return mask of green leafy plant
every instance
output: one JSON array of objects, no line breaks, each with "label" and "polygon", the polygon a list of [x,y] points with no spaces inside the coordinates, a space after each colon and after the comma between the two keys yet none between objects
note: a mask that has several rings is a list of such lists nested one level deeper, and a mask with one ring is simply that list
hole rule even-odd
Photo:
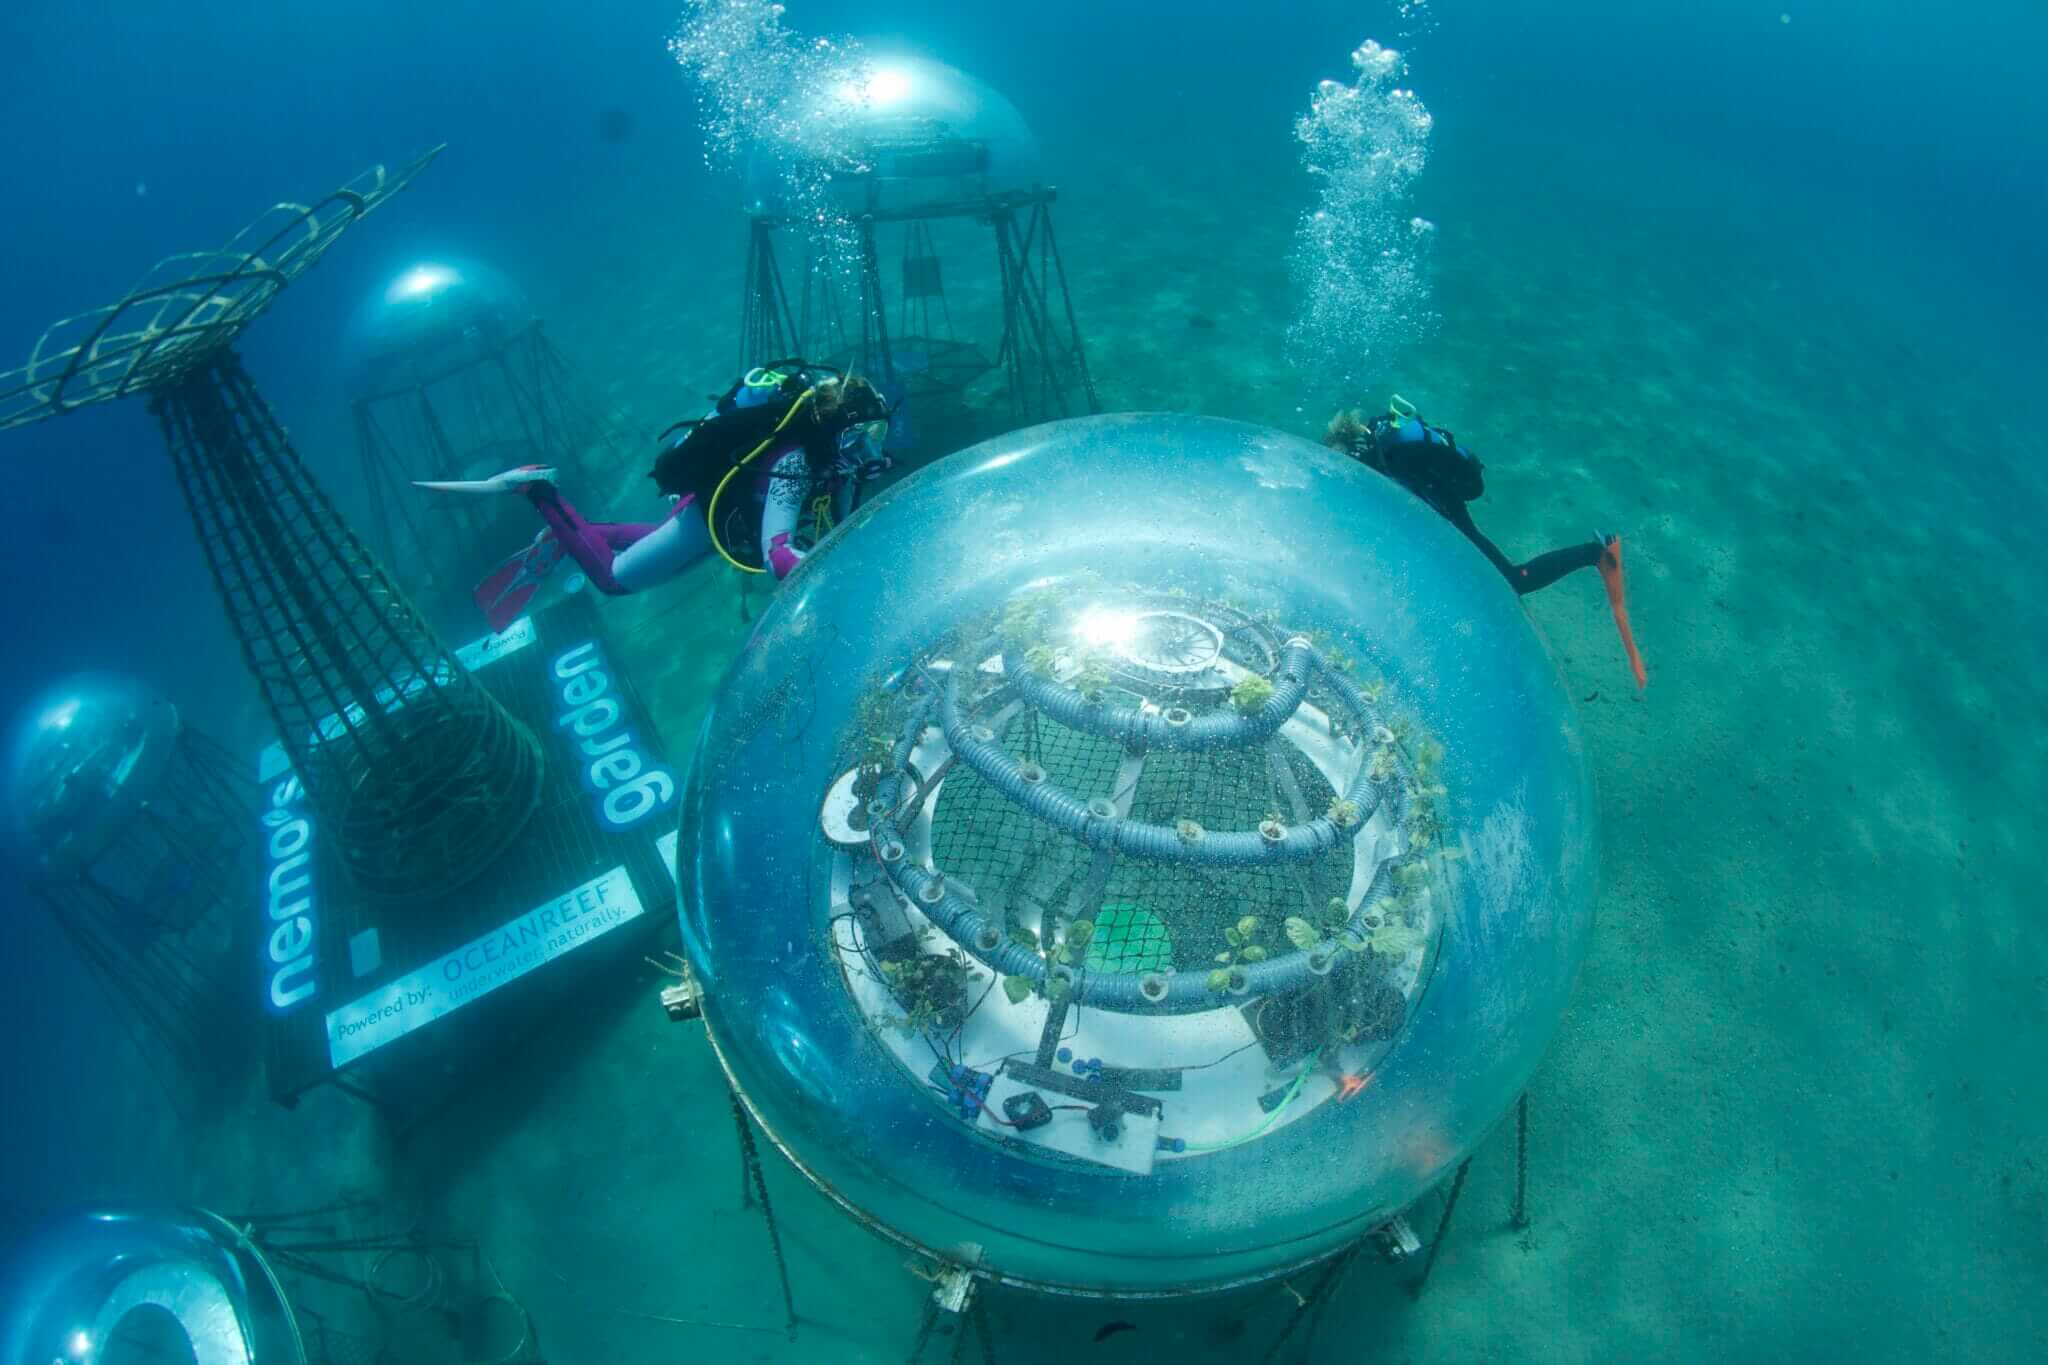
[{"label": "green leafy plant", "polygon": [[1049,589],[1037,589],[1017,596],[1004,606],[997,631],[1006,649],[1026,651],[1043,637],[1059,604],[1059,594]]},{"label": "green leafy plant", "polygon": [[1327,818],[1340,829],[1349,829],[1357,825],[1363,816],[1358,802],[1346,798],[1338,797],[1331,802],[1326,812]]},{"label": "green leafy plant", "polygon": [[1224,938],[1229,947],[1216,955],[1216,961],[1226,967],[1239,963],[1255,963],[1267,960],[1270,951],[1259,941],[1264,935],[1264,923],[1255,915],[1245,915],[1234,924],[1224,927]]},{"label": "green leafy plant", "polygon": [[1274,693],[1274,686],[1270,680],[1258,674],[1248,674],[1237,682],[1232,688],[1229,695],[1230,701],[1240,713],[1248,715],[1255,713],[1269,701]]},{"label": "green leafy plant", "polygon": [[1036,990],[1036,983],[1031,977],[1022,975],[1011,975],[1003,978],[1002,988],[1006,997],[1012,1005],[1019,1004]]},{"label": "green leafy plant", "polygon": [[1397,959],[1406,957],[1420,937],[1419,932],[1408,924],[1400,915],[1390,915],[1373,931],[1370,941],[1371,948],[1377,953]]},{"label": "green leafy plant", "polygon": [[965,1017],[967,989],[973,973],[964,954],[956,948],[942,954],[922,954],[878,963],[884,979],[905,1013],[894,1021],[896,1026],[913,1035],[957,1026]]},{"label": "green leafy plant", "polygon": [[1325,630],[1313,629],[1306,632],[1304,636],[1326,665],[1339,671],[1350,672],[1356,667],[1353,658],[1337,644],[1336,639]]},{"label": "green leafy plant", "polygon": [[1087,701],[1098,701],[1111,684],[1112,676],[1107,665],[1099,656],[1091,655],[1082,661],[1078,670],[1069,681],[1069,685]]},{"label": "green leafy plant", "polygon": [[900,715],[895,695],[879,688],[864,693],[856,704],[854,722],[855,728],[862,732],[892,732]]},{"label": "green leafy plant", "polygon": [[1328,902],[1321,916],[1321,924],[1313,923],[1304,917],[1290,917],[1284,921],[1283,931],[1291,944],[1300,951],[1309,952],[1317,950],[1363,952],[1368,942],[1349,928],[1350,916],[1349,908],[1342,897],[1333,897]]},{"label": "green leafy plant", "polygon": [[1230,991],[1243,991],[1250,980],[1243,966],[1219,967],[1208,974],[1207,984],[1211,990],[1220,993]]},{"label": "green leafy plant", "polygon": [[1394,775],[1396,762],[1395,751],[1391,746],[1382,746],[1376,749],[1370,761],[1368,776],[1376,783],[1384,783]]},{"label": "green leafy plant", "polygon": [[1054,959],[1062,965],[1075,965],[1085,961],[1086,949],[1092,938],[1095,926],[1092,920],[1078,919],[1069,924],[1060,947]]},{"label": "green leafy plant", "polygon": [[877,689],[863,694],[855,708],[853,733],[859,737],[860,750],[858,764],[864,775],[871,779],[893,765],[893,752],[902,730],[902,716],[898,700],[893,694]]}]

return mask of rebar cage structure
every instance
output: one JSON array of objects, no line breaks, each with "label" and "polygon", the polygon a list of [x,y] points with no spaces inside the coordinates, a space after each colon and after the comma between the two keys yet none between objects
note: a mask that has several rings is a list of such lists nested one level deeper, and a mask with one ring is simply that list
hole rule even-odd
[{"label": "rebar cage structure", "polygon": [[[82,760],[68,754],[61,782],[97,806],[90,836],[39,860],[27,888],[41,901],[96,981],[153,1075],[160,1059],[172,1062],[183,1079],[228,1079],[234,1059],[222,1044],[240,1033],[233,987],[247,936],[234,906],[246,887],[248,833],[255,827],[249,789],[226,750],[210,738],[186,728],[170,704],[157,702],[147,727],[135,716],[135,732],[109,736]],[[137,754],[149,751],[142,791],[126,778]],[[167,1085],[175,1102],[183,1103],[189,1092]]]},{"label": "rebar cage structure", "polygon": [[[900,208],[872,205],[855,216],[856,260],[843,270],[827,244],[807,237],[794,298],[784,278],[776,237],[781,229],[801,226],[770,214],[751,214],[741,324],[740,367],[791,354],[821,359],[901,388],[912,397],[955,396],[992,367],[1002,370],[1010,418],[1025,423],[1101,411],[1053,225],[1054,188],[1036,187]],[[994,359],[954,332],[933,223],[965,219],[988,227],[999,277],[1002,327]],[[877,228],[902,225],[898,286],[893,294],[884,288]],[[903,362],[913,351],[923,358],[914,369]]]},{"label": "rebar cage structure", "polygon": [[132,394],[146,393],[164,435],[212,577],[277,734],[355,883],[373,896],[426,898],[474,879],[517,835],[538,802],[544,765],[536,738],[465,671],[333,507],[230,347],[241,330],[348,227],[407,185],[439,149],[394,172],[378,167],[310,205],[278,204],[218,252],[169,257],[118,303],[58,323],[43,335],[25,368],[0,377],[0,429]]},{"label": "rebar cage structure", "polygon": [[478,478],[527,463],[554,466],[569,483],[614,478],[631,456],[628,440],[606,416],[538,319],[532,317],[440,361],[428,352],[359,392],[351,403],[362,476],[371,498],[376,548],[398,576],[417,587],[467,586],[466,572],[510,553],[532,536],[528,519],[511,516],[502,500],[453,499],[426,506],[408,486],[413,480]]}]

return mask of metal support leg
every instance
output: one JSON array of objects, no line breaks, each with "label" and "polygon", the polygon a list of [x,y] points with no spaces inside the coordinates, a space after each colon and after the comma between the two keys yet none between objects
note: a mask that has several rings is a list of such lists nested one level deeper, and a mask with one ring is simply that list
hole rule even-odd
[{"label": "metal support leg", "polygon": [[1451,1220],[1465,1184],[1471,1162],[1469,1157],[1458,1168],[1437,1229],[1432,1241],[1420,1276],[1411,1289],[1411,1296],[1419,1297],[1425,1288],[1444,1242]]},{"label": "metal support leg", "polygon": [[914,1265],[910,1268],[933,1286],[925,1297],[923,1313],[907,1359],[907,1365],[919,1365],[943,1315],[952,1315],[959,1321],[946,1357],[949,1365],[960,1365],[965,1361],[970,1327],[978,1340],[982,1365],[995,1365],[994,1337],[974,1273],[964,1265],[942,1262],[929,1272]]},{"label": "metal support leg", "polygon": [[788,1268],[749,1120],[736,1092],[729,1091],[741,1150],[744,1178],[761,1207],[769,1235],[787,1316],[786,1326],[789,1334],[794,1338],[798,1321]]},{"label": "metal support leg", "polygon": [[982,1365],[997,1365],[994,1345],[993,1330],[990,1325],[984,1300],[978,1295],[971,1306],[971,1315],[981,1349]]},{"label": "metal support leg", "polygon": [[374,1094],[350,1082],[338,1073],[328,1077],[328,1082],[338,1090],[388,1115],[389,1110],[385,1103]]},{"label": "metal support leg", "polygon": [[1512,1215],[1512,1226],[1517,1229],[1526,1229],[1529,1225],[1526,1202],[1528,1122],[1528,1097],[1526,1091],[1519,1099],[1517,1107],[1516,1172],[1516,1185]]},{"label": "metal support leg", "polygon": [[1312,1347],[1313,1339],[1323,1316],[1353,1262],[1370,1240],[1370,1236],[1359,1239],[1337,1255],[1324,1269],[1307,1296],[1296,1294],[1298,1302],[1288,1322],[1261,1358],[1261,1365],[1271,1365],[1298,1328],[1305,1322],[1309,1325],[1304,1340],[1304,1356]]},{"label": "metal support leg", "polygon": [[937,1325],[940,1311],[934,1299],[928,1295],[924,1298],[923,1313],[910,1350],[906,1358],[906,1365],[919,1365],[924,1351]]}]

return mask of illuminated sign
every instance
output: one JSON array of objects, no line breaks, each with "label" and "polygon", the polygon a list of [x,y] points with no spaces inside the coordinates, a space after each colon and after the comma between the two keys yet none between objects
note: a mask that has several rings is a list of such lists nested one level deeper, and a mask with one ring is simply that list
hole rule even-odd
[{"label": "illuminated sign", "polygon": [[326,1023],[331,1064],[336,1070],[643,915],[643,906],[624,866],[619,866],[418,969],[328,1013]]},{"label": "illuminated sign", "polygon": [[267,1002],[272,1009],[284,1013],[315,993],[315,913],[312,880],[313,828],[302,806],[304,790],[296,776],[287,775],[271,789],[269,805],[262,817],[266,840],[268,921],[271,926],[266,942]]},{"label": "illuminated sign", "polygon": [[586,788],[597,797],[601,817],[610,828],[627,829],[671,803],[677,786],[671,773],[643,758],[637,738],[626,725],[627,712],[621,699],[611,691],[611,677],[593,640],[568,650],[552,662],[552,674],[559,685],[564,709],[555,725],[566,734]]}]

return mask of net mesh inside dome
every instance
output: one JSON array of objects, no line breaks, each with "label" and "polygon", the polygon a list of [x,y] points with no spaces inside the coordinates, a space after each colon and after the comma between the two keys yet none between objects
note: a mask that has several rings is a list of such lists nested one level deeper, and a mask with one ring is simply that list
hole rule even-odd
[{"label": "net mesh inside dome", "polygon": [[[1096,915],[1097,935],[1106,930],[1097,910],[1117,907],[1154,918],[1173,947],[1152,952],[1145,967],[1205,968],[1224,947],[1223,930],[1249,914],[1276,926],[1289,916],[1319,913],[1331,898],[1344,896],[1352,874],[1350,850],[1336,847],[1300,867],[1192,868],[1117,858],[1101,888],[1090,895],[1092,849],[1030,816],[973,771],[955,765],[933,807],[932,860],[948,877],[968,884],[985,907],[1003,909],[1015,931],[1029,931],[1018,911],[1024,906],[1074,917]],[[1253,829],[1271,813],[1294,824],[1326,809],[1337,793],[1307,757],[1284,744],[1212,753],[1159,752],[1146,755],[1128,814],[1134,819],[1170,825],[1187,818],[1210,830]],[[1042,764],[1049,781],[1084,797],[1110,797],[1125,757],[1120,746],[1026,710],[996,733],[1018,756]]]}]

